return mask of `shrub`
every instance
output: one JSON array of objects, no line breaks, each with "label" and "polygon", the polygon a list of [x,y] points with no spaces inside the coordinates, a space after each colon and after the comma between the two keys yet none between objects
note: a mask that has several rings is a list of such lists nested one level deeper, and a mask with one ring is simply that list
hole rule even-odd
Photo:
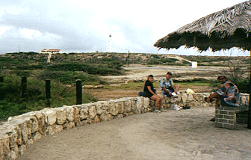
[{"label": "shrub", "polygon": [[[10,75],[5,77],[5,81],[2,83],[0,83],[0,120],[6,119],[10,116],[21,114],[26,112],[38,110],[42,109],[46,107],[46,103],[44,86],[45,86],[44,82],[33,77],[28,78],[27,98],[20,98],[20,78],[15,75]],[[51,107],[60,107],[63,105],[71,105],[75,104],[75,89],[74,85],[72,86],[66,86],[61,83],[56,81],[51,81],[51,97],[52,95],[51,103]],[[86,103],[97,101],[96,98],[89,94],[85,93],[83,98],[83,102]]]},{"label": "shrub", "polygon": [[38,75],[38,78],[42,80],[50,79],[52,80],[56,80],[61,82],[65,84],[71,84],[75,83],[76,79],[81,79],[85,84],[92,83],[100,83],[102,82],[98,76],[87,74],[89,73],[79,72],[61,71],[44,71]]},{"label": "shrub", "polygon": [[88,64],[70,63],[63,63],[61,64],[56,64],[48,66],[48,68],[47,69],[51,71],[81,71],[85,72],[89,74],[107,75],[116,75],[121,74],[121,70],[120,70],[122,65],[121,65],[118,63],[108,64]]}]

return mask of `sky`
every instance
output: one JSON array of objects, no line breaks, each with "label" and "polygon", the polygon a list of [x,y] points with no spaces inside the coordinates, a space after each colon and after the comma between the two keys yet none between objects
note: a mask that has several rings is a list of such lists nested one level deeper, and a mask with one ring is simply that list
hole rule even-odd
[{"label": "sky", "polygon": [[174,31],[186,24],[198,19],[209,14],[245,1],[246,0],[150,0],[0,0],[0,53],[24,51],[39,51],[45,48],[56,48],[61,49],[65,52],[113,52],[162,53],[175,54],[198,55],[249,55],[249,52],[245,52],[237,49],[233,49],[214,53],[208,51],[201,53],[194,49],[186,49],[183,47],[177,50],[173,49],[168,51],[164,49],[159,50],[153,46],[156,41],[169,33]]}]

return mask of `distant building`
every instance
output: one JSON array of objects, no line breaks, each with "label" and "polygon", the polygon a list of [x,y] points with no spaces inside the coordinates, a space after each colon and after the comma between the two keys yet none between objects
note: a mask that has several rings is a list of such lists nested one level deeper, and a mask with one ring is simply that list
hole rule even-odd
[{"label": "distant building", "polygon": [[42,49],[40,53],[52,53],[50,54],[56,53],[60,53],[61,50],[59,49],[43,49],[43,51]]}]

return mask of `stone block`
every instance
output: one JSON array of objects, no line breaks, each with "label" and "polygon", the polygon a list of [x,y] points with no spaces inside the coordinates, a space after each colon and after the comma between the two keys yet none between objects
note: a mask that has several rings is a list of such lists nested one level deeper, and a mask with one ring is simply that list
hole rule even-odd
[{"label": "stone block", "polygon": [[236,129],[236,125],[228,124],[223,124],[223,127],[229,129]]},{"label": "stone block", "polygon": [[224,110],[220,110],[220,114],[228,114],[228,112]]},{"label": "stone block", "polygon": [[67,122],[69,123],[65,123],[63,126],[63,128],[70,129],[75,127],[75,123],[73,122]]},{"label": "stone block", "polygon": [[101,121],[106,121],[114,119],[112,118],[114,117],[110,114],[106,112],[105,112],[101,114],[100,117]]},{"label": "stone block", "polygon": [[124,117],[123,114],[119,114],[114,118],[119,119]]},{"label": "stone block", "polygon": [[[98,102],[96,103],[95,103],[97,114],[100,115],[104,112],[106,111],[106,110],[105,106],[104,108],[105,104],[104,102]],[[106,107],[107,107],[107,106],[106,105]]]},{"label": "stone block", "polygon": [[223,123],[215,123],[215,126],[218,127],[223,128]]},{"label": "stone block", "polygon": [[54,135],[55,133],[53,127],[54,126],[48,126],[46,129],[46,135]]},{"label": "stone block", "polygon": [[93,123],[97,123],[101,122],[101,120],[99,116],[97,115],[96,115],[93,121]]},{"label": "stone block", "polygon": [[74,121],[74,108],[70,106],[65,106],[67,107],[64,107],[65,112],[66,110],[66,117],[67,121],[72,122]]},{"label": "stone block", "polygon": [[141,114],[144,108],[144,97],[137,97],[136,104],[136,108],[134,108],[133,112],[136,113],[138,113],[139,114],[140,112]]},{"label": "stone block", "polygon": [[34,133],[38,131],[39,127],[37,118],[34,116],[33,115],[30,119],[31,125],[31,133]]},{"label": "stone block", "polygon": [[46,117],[45,121],[48,125],[52,125],[56,123],[57,113],[56,115],[56,110],[52,109],[46,109],[42,110],[44,114]]},{"label": "stone block", "polygon": [[130,99],[124,102],[124,111],[128,113],[129,112],[131,112],[132,108],[132,99]]},{"label": "stone block", "polygon": [[144,108],[146,109],[150,107],[150,99],[148,98],[144,98]]},{"label": "stone block", "polygon": [[3,160],[9,155],[10,151],[10,149],[9,144],[10,144],[8,135],[4,134],[0,134],[0,158],[4,159]]},{"label": "stone block", "polygon": [[22,156],[26,150],[27,149],[26,145],[22,145],[18,147],[19,152],[19,156]]},{"label": "stone block", "polygon": [[73,108],[74,108],[73,112],[74,116],[74,122],[77,123],[80,121],[80,111],[79,107],[75,106],[77,107],[74,106]]},{"label": "stone block", "polygon": [[8,133],[9,139],[9,145],[10,149],[15,148],[17,145],[17,141],[18,135],[16,130],[14,128],[13,131]]},{"label": "stone block", "polygon": [[23,144],[27,144],[28,138],[28,132],[27,123],[23,123],[19,125],[20,131],[21,129],[21,134],[22,142]]},{"label": "stone block", "polygon": [[118,111],[116,107],[116,102],[114,101],[109,101],[109,105],[108,112],[114,116],[116,116],[118,113]]},{"label": "stone block", "polygon": [[231,120],[235,119],[235,116],[233,115],[224,115],[223,118],[226,119],[231,119]]},{"label": "stone block", "polygon": [[124,112],[124,101],[120,101],[115,104],[116,107],[116,111],[117,109],[119,114],[125,113]]},{"label": "stone block", "polygon": [[97,114],[96,107],[95,105],[91,105],[89,106],[88,107],[89,118],[91,119],[94,119],[95,118]]},{"label": "stone block", "polygon": [[80,109],[80,118],[81,122],[83,120],[85,120],[89,117],[88,106],[86,106]]},{"label": "stone block", "polygon": [[35,134],[34,132],[33,139],[35,141],[37,141],[41,139],[42,138],[42,134],[40,132],[36,132]]},{"label": "stone block", "polygon": [[67,118],[66,111],[67,110],[62,109],[58,109],[56,112],[57,119],[56,122],[58,125],[61,125],[65,123]]},{"label": "stone block", "polygon": [[14,151],[10,151],[9,157],[8,160],[16,160],[18,158],[18,154]]},{"label": "stone block", "polygon": [[37,118],[38,124],[38,132],[42,135],[46,134],[45,133],[46,128],[45,123],[45,116],[42,112],[38,111],[37,113],[36,111],[35,117]]},{"label": "stone block", "polygon": [[63,125],[53,125],[53,131],[54,133],[58,133],[62,131],[63,129]]}]

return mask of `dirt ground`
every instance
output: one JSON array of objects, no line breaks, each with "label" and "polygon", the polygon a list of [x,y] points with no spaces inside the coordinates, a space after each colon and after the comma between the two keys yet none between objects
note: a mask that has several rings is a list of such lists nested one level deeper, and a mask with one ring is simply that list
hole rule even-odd
[{"label": "dirt ground", "polygon": [[116,83],[121,82],[125,82],[135,80],[145,80],[147,76],[151,74],[155,76],[156,79],[160,79],[159,78],[164,76],[168,71],[172,72],[175,79],[180,80],[190,80],[195,78],[214,79],[219,75],[225,70],[226,70],[226,67],[210,66],[198,66],[198,68],[191,68],[191,66],[176,66],[158,65],[150,66],[135,64],[127,66],[123,68],[127,71],[125,75],[117,76],[103,76],[104,79],[110,82],[114,82]]},{"label": "dirt ground", "polygon": [[189,110],[175,111],[171,110],[167,112],[159,113],[149,113],[131,116],[121,119],[84,126],[64,131],[53,136],[48,136],[33,144],[20,160],[108,160],[251,160],[251,131],[244,128],[239,130],[232,130],[215,128],[213,123],[208,120],[213,117],[214,112],[214,108],[195,108]]},{"label": "dirt ground", "polygon": [[[138,96],[138,92],[143,91],[143,85],[142,83],[142,88],[138,89],[139,88],[133,89],[98,89],[86,89],[85,92],[89,93],[100,100],[105,100],[116,99],[124,97],[133,97]],[[207,92],[211,92],[212,88],[213,87],[205,86],[190,86],[188,87],[197,93]],[[182,87],[181,85],[180,90],[183,91],[187,89],[187,87]],[[159,88],[157,89],[159,94],[161,94],[161,92]]]}]

